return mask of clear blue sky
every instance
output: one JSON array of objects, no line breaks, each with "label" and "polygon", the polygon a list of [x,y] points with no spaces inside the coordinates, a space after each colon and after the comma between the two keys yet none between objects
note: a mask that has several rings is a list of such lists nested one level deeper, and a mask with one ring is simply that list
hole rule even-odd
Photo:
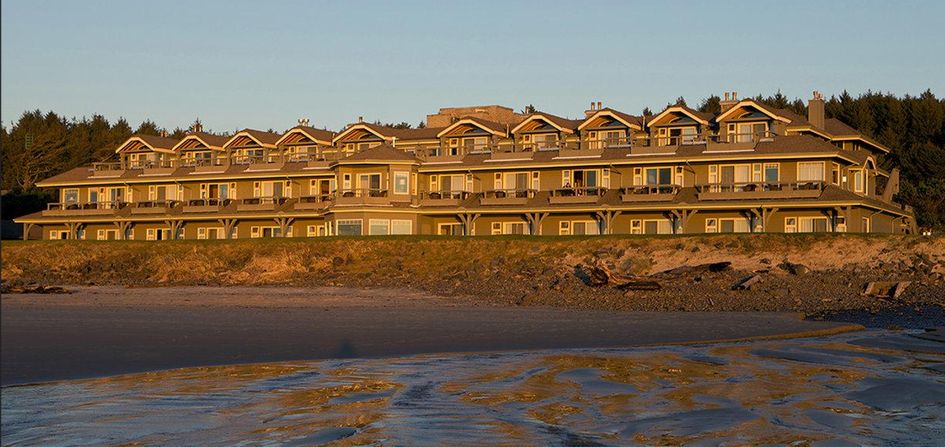
[{"label": "clear blue sky", "polygon": [[7,125],[27,109],[53,110],[71,117],[101,113],[111,120],[124,116],[135,126],[146,117],[167,128],[186,127],[199,115],[207,127],[221,132],[245,127],[287,129],[300,117],[309,117],[314,125],[338,128],[362,115],[368,120],[417,122],[444,105],[504,104],[520,109],[529,102],[550,113],[576,117],[592,99],[636,115],[645,105],[657,110],[680,95],[693,104],[708,95],[736,89],[743,96],[778,91],[807,99],[814,88],[828,94],[872,90],[917,94],[929,88],[938,95],[945,93],[945,2],[833,1],[653,1],[537,2],[203,1],[2,1],[1,119]]}]

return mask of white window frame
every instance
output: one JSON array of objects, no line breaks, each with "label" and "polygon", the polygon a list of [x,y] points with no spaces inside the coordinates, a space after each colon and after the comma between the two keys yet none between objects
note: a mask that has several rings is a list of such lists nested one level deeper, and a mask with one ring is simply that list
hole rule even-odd
[{"label": "white window frame", "polygon": [[[389,219],[369,219],[368,232],[368,236],[386,236],[390,235],[391,228],[391,224]],[[382,233],[374,233],[374,226],[383,226],[386,230]]]},{"label": "white window frame", "polygon": [[[797,181],[802,183],[804,182],[825,181],[825,162],[821,161],[816,161],[814,162],[797,162],[797,168],[796,177]],[[807,179],[801,177],[802,166],[810,167],[815,165],[819,165],[820,175],[820,179]]]},{"label": "white window frame", "polygon": [[[410,173],[406,171],[395,171],[393,174],[393,194],[402,194],[407,195],[410,191]],[[399,182],[401,180],[403,181],[402,190],[399,186]]]},{"label": "white window frame", "polygon": [[[390,219],[390,235],[413,235],[413,221],[406,219]],[[404,228],[406,228],[406,232],[403,232]]]}]

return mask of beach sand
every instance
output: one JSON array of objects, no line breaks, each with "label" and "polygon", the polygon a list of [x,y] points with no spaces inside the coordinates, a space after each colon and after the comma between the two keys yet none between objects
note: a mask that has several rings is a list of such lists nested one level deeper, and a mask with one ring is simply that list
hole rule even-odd
[{"label": "beach sand", "polygon": [[799,314],[764,312],[624,312],[579,310],[555,307],[486,305],[480,300],[458,296],[444,297],[398,289],[255,287],[167,287],[161,288],[69,287],[70,294],[19,294],[2,296],[2,385],[92,377],[193,366],[339,358],[390,357],[427,353],[618,347],[832,333],[858,329],[857,325],[820,321],[804,321]]}]

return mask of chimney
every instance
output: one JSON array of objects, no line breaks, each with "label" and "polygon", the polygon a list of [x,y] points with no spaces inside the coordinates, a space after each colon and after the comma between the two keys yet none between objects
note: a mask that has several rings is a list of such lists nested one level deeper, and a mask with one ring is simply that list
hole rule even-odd
[{"label": "chimney", "polygon": [[724,99],[721,100],[719,104],[720,104],[721,112],[725,112],[737,103],[737,92],[724,92]]},{"label": "chimney", "polygon": [[164,138],[167,138],[167,131],[164,129],[162,129],[160,133],[160,136]]},{"label": "chimney", "polygon": [[298,125],[301,126],[309,127],[310,123],[310,120],[307,118],[299,118],[298,121]]},{"label": "chimney", "polygon": [[601,110],[602,108],[602,103],[603,102],[599,101],[597,103],[597,110]]},{"label": "chimney", "polygon": [[808,107],[808,120],[815,128],[824,129],[825,125],[825,103],[822,94],[818,91],[814,91],[812,98],[809,102]]},{"label": "chimney", "polygon": [[590,101],[590,108],[586,110],[585,111],[585,117],[588,118],[598,111],[598,109],[594,106],[596,105],[594,101]]},{"label": "chimney", "polygon": [[198,133],[203,131],[202,124],[199,119],[200,118],[197,118],[191,128],[192,133]]},{"label": "chimney", "polygon": [[358,116],[358,123],[363,123],[363,116]]}]

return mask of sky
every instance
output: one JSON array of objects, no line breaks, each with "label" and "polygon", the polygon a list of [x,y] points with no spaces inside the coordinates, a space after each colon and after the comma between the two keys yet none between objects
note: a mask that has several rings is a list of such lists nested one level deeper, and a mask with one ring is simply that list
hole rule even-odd
[{"label": "sky", "polygon": [[709,95],[737,90],[740,97],[777,92],[807,100],[815,89],[828,95],[870,90],[915,95],[929,89],[940,96],[945,93],[945,2],[939,1],[633,1],[387,1],[96,1],[3,0],[0,7],[0,116],[6,126],[27,110],[51,110],[72,118],[102,114],[111,121],[123,116],[134,126],[147,118],[166,128],[187,128],[198,116],[207,129],[223,132],[244,128],[286,130],[304,116],[315,126],[338,129],[362,116],[369,121],[417,123],[441,107],[498,104],[521,110],[527,103],[552,114],[579,118],[592,100],[635,115],[647,106],[657,111],[681,95],[693,106]]}]

